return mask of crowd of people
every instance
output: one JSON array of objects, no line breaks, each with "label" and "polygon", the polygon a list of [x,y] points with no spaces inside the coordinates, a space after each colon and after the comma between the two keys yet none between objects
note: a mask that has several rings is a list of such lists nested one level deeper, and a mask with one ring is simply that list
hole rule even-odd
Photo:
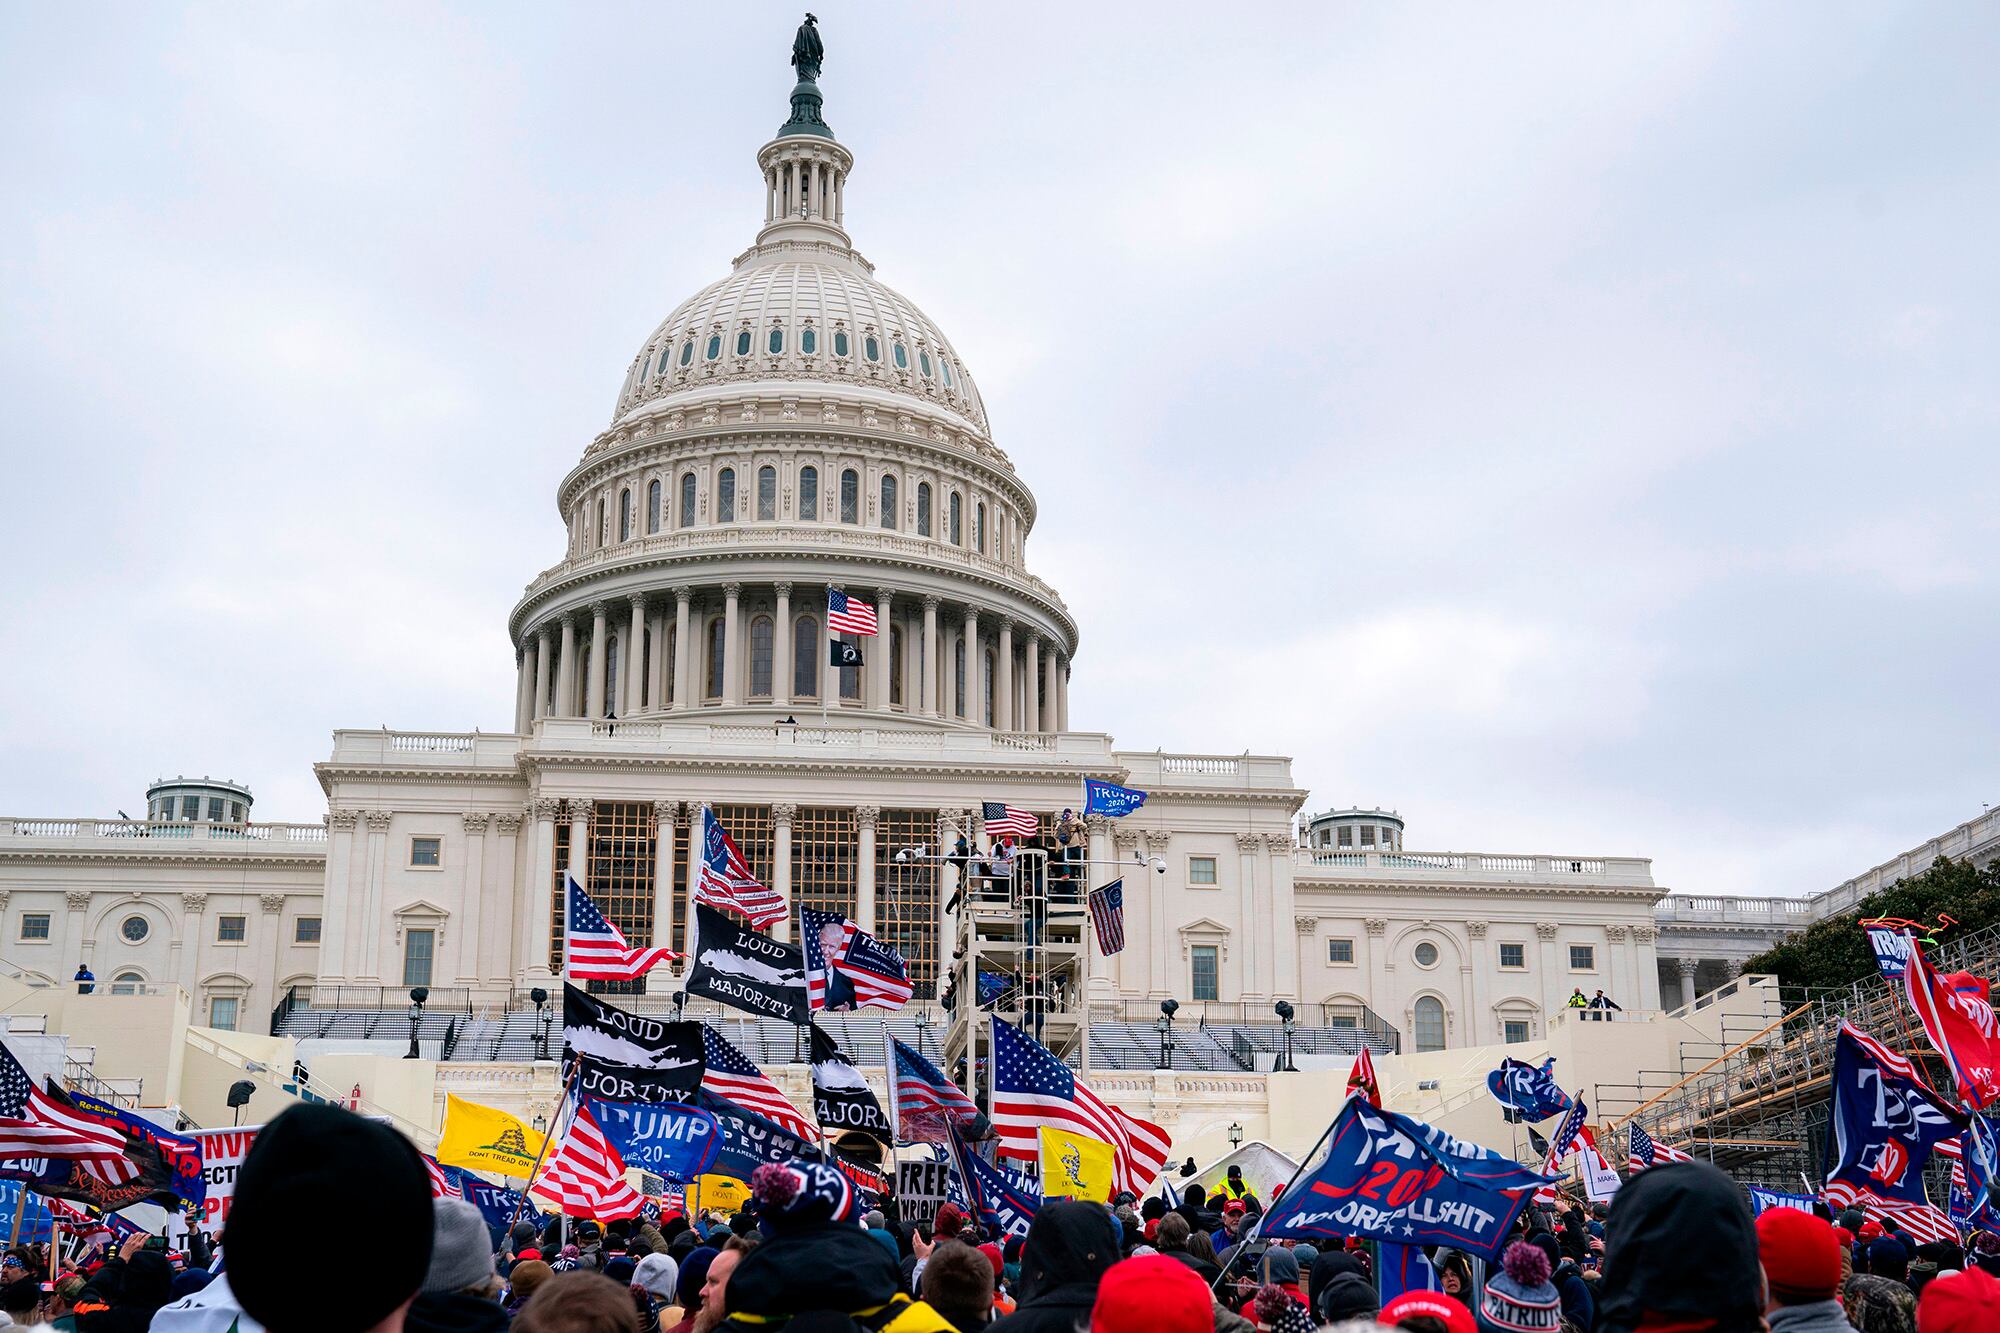
[{"label": "crowd of people", "polygon": [[1422,1333],[1986,1333],[2000,1329],[2000,1233],[1974,1232],[1965,1245],[1914,1242],[1891,1223],[1775,1208],[1754,1219],[1741,1186],[1706,1163],[1663,1166],[1632,1177],[1609,1207],[1528,1207],[1496,1264],[1458,1250],[1426,1252],[1434,1279],[1378,1308],[1377,1247],[1361,1239],[1268,1240],[1257,1234],[1261,1202],[1235,1173],[1212,1196],[1193,1186],[1176,1202],[1121,1194],[1111,1205],[1064,1200],[1044,1203],[1023,1237],[990,1236],[953,1203],[906,1219],[890,1198],[856,1216],[852,1188],[836,1170],[813,1161],[765,1166],[752,1175],[750,1200],[732,1214],[514,1224],[498,1237],[471,1203],[434,1198],[418,1151],[391,1128],[331,1106],[300,1106],[263,1129],[241,1168],[213,1272],[202,1255],[167,1252],[144,1233],[65,1266],[42,1245],[16,1247],[0,1259],[0,1322],[72,1333],[803,1333],[850,1329],[903,1333],[1297,1333],[1399,1329]]}]

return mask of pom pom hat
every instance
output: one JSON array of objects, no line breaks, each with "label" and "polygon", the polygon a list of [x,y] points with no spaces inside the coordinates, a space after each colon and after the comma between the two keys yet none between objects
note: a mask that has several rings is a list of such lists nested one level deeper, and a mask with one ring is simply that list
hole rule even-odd
[{"label": "pom pom hat", "polygon": [[1502,1271],[1487,1282],[1480,1312],[1490,1326],[1511,1333],[1556,1333],[1561,1324],[1560,1297],[1549,1281],[1550,1268],[1547,1256],[1535,1245],[1518,1241],[1510,1245],[1503,1256]]}]

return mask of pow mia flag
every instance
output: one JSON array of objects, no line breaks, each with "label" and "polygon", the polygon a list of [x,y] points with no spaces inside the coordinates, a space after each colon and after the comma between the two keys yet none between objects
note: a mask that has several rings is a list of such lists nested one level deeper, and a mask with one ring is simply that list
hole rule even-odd
[{"label": "pow mia flag", "polygon": [[697,902],[693,967],[685,982],[685,990],[755,1014],[802,1025],[809,1020],[802,947],[783,943],[735,922],[718,910]]},{"label": "pow mia flag", "polygon": [[830,664],[834,667],[859,667],[863,665],[863,658],[859,645],[845,642],[838,639],[830,639]]},{"label": "pow mia flag", "polygon": [[811,1032],[811,1076],[813,1085],[815,1118],[828,1132],[857,1131],[869,1134],[886,1144],[892,1141],[892,1129],[880,1104],[859,1070],[840,1050],[830,1034],[813,1025]]}]

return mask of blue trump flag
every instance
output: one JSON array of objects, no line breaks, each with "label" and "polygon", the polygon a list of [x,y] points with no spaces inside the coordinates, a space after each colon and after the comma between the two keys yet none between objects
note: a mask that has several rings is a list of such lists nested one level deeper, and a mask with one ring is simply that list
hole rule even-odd
[{"label": "blue trump flag", "polygon": [[1808,1213],[1814,1212],[1815,1199],[1810,1196],[1780,1192],[1752,1185],[1746,1186],[1755,1216],[1775,1208],[1787,1208]]},{"label": "blue trump flag", "polygon": [[984,1161],[955,1132],[950,1136],[953,1160],[965,1189],[972,1217],[989,1233],[1002,1237],[1025,1236],[1034,1217],[1044,1203],[1043,1196],[1028,1191],[1000,1169]]},{"label": "blue trump flag", "polygon": [[519,1218],[535,1225],[538,1235],[550,1219],[520,1192],[491,1184],[469,1173],[462,1173],[460,1179],[464,1198],[478,1208],[496,1244],[502,1239],[511,1223]]},{"label": "blue trump flag", "polygon": [[703,1088],[697,1092],[693,1104],[711,1115],[720,1127],[719,1149],[713,1171],[747,1181],[756,1167],[767,1164],[781,1164],[797,1159],[824,1161],[826,1156],[818,1144],[802,1138],[775,1123]]},{"label": "blue trump flag", "polygon": [[1119,817],[1129,814],[1141,807],[1147,799],[1147,792],[1085,777],[1083,781],[1085,794],[1083,813]]},{"label": "blue trump flag", "polygon": [[1949,1197],[1949,1214],[1952,1221],[1963,1229],[1992,1229],[1996,1216],[1991,1199],[1989,1183],[1996,1150],[2000,1150],[1992,1120],[1982,1115],[1974,1115],[1967,1131],[1959,1140],[1961,1159],[1953,1168]]},{"label": "blue trump flag", "polygon": [[1910,1206],[1928,1206],[1923,1167],[1937,1143],[1960,1135],[1967,1128],[1967,1117],[1930,1088],[1907,1060],[1844,1022],[1836,1042],[1825,1177],[1829,1204],[1845,1208],[1863,1196]]},{"label": "blue trump flag", "polygon": [[1550,1056],[1539,1067],[1513,1058],[1504,1058],[1500,1067],[1488,1075],[1488,1087],[1494,1097],[1506,1108],[1505,1117],[1510,1123],[1525,1120],[1538,1122],[1570,1108],[1572,1100],[1556,1083],[1553,1074],[1554,1057]]},{"label": "blue trump flag", "polygon": [[1395,1112],[1377,1109],[1359,1097],[1348,1099],[1323,1140],[1324,1150],[1268,1208],[1256,1234],[1269,1237],[1308,1240],[1355,1235],[1412,1246],[1448,1245],[1498,1261],[1515,1220],[1526,1207],[1534,1187],[1559,1182],[1492,1151]]},{"label": "blue trump flag", "polygon": [[720,1155],[724,1132],[717,1116],[699,1107],[677,1102],[626,1102],[584,1098],[590,1114],[628,1167],[637,1167],[673,1181],[688,1182],[711,1170]]},{"label": "blue trump flag", "polygon": [[1439,1286],[1437,1275],[1421,1247],[1384,1242],[1378,1246],[1378,1300],[1383,1307],[1409,1291],[1437,1291]]}]

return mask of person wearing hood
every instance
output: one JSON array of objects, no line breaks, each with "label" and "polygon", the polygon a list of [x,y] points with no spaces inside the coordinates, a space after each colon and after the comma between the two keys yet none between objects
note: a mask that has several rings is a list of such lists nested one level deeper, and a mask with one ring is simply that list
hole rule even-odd
[{"label": "person wearing hood", "polygon": [[656,1322],[663,1325],[667,1322],[665,1316],[674,1308],[678,1287],[678,1263],[664,1252],[653,1252],[639,1259],[631,1280],[632,1286],[644,1291],[654,1306]]},{"label": "person wearing hood", "polygon": [[1551,1265],[1551,1283],[1558,1290],[1564,1320],[1580,1333],[1592,1333],[1595,1326],[1594,1298],[1575,1258],[1561,1246],[1551,1233],[1544,1231],[1529,1236],[1529,1242],[1544,1252]]},{"label": "person wearing hood", "polygon": [[1840,1241],[1829,1222],[1793,1208],[1770,1208],[1755,1221],[1759,1254],[1767,1285],[1766,1320],[1772,1333],[1853,1333],[1838,1297],[1841,1279]]},{"label": "person wearing hood", "polygon": [[668,1327],[668,1333],[692,1333],[695,1321],[701,1310],[701,1292],[707,1280],[708,1270],[719,1252],[712,1247],[703,1245],[692,1248],[681,1258],[676,1284],[678,1308],[665,1312],[662,1322],[677,1315],[679,1319]]},{"label": "person wearing hood", "polygon": [[1044,1205],[1032,1222],[1021,1252],[1021,1279],[1016,1312],[990,1325],[994,1333],[1069,1333],[1090,1319],[1102,1277],[1119,1258],[1117,1226],[1101,1205],[1072,1201],[1057,1201]]},{"label": "person wearing hood", "polygon": [[463,1200],[441,1198],[434,1201],[434,1235],[430,1262],[421,1291],[405,1320],[407,1333],[504,1333],[510,1321],[498,1301],[503,1287],[496,1269],[487,1227],[477,1207]]},{"label": "person wearing hood", "polygon": [[161,1252],[138,1248],[149,1238],[142,1232],[129,1237],[121,1248],[120,1257],[106,1262],[90,1283],[105,1295],[109,1308],[78,1311],[76,1326],[80,1333],[145,1333],[156,1311],[173,1300],[171,1264]]},{"label": "person wearing hood", "polygon": [[[1257,1320],[1256,1306],[1263,1289],[1274,1286],[1303,1308],[1308,1305],[1306,1293],[1301,1286],[1299,1264],[1290,1249],[1273,1244],[1258,1260],[1256,1276],[1259,1291],[1241,1305],[1237,1312],[1244,1319]],[[1371,1286],[1366,1310],[1353,1313],[1374,1313],[1377,1303]]]},{"label": "person wearing hood", "polygon": [[1596,1302],[1597,1333],[1626,1333],[1670,1323],[1697,1326],[1705,1319],[1710,1333],[1760,1333],[1763,1327],[1764,1279],[1758,1262],[1755,1226],[1741,1188],[1724,1172],[1706,1163],[1693,1162],[1650,1168],[1625,1184],[1615,1198],[1606,1227],[1605,1267]]}]

